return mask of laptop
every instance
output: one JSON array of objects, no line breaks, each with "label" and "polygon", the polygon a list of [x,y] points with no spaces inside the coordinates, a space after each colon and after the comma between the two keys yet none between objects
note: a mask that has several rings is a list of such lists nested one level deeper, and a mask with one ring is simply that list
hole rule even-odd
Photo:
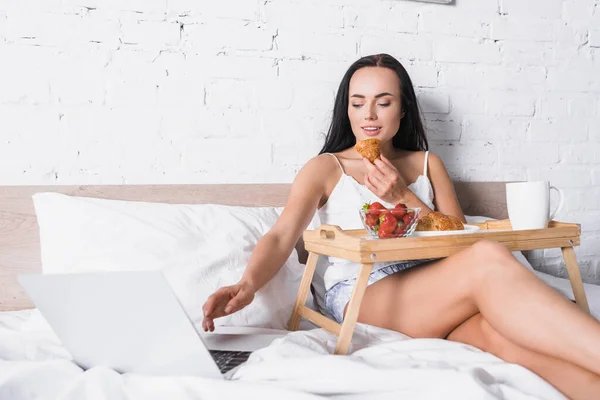
[{"label": "laptop", "polygon": [[246,361],[252,351],[268,346],[271,342],[286,333],[236,335],[232,334],[198,333],[161,271],[130,271],[59,274],[19,275],[18,280],[77,364],[84,369],[100,366],[108,367],[120,373],[134,373],[156,375],[189,375],[223,379],[226,372]]}]

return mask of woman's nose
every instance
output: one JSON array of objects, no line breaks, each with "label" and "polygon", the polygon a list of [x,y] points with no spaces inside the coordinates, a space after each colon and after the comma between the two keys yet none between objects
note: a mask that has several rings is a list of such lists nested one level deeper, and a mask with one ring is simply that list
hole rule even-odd
[{"label": "woman's nose", "polygon": [[373,120],[377,118],[376,112],[375,111],[373,107],[365,107],[365,114],[364,116],[365,120]]}]

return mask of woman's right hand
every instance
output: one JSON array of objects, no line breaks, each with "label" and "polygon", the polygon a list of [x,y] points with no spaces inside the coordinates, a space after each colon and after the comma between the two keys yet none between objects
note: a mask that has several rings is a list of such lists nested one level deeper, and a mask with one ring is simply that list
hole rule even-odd
[{"label": "woman's right hand", "polygon": [[251,303],[254,300],[255,290],[248,284],[242,282],[229,286],[221,287],[207,299],[203,307],[204,318],[202,322],[203,331],[214,331],[215,327],[214,323],[214,319],[229,315],[242,309]]}]

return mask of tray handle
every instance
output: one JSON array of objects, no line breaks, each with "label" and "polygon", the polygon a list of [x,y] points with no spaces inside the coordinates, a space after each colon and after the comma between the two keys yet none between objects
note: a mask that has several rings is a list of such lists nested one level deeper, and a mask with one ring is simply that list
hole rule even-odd
[{"label": "tray handle", "polygon": [[335,225],[322,224],[319,229],[320,233],[320,237],[323,239],[335,239],[336,235],[340,235],[343,234],[342,230],[339,226]]}]

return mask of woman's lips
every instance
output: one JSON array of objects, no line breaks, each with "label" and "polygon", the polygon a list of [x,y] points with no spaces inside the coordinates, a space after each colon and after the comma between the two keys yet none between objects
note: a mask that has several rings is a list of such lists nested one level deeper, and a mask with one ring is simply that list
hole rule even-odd
[{"label": "woman's lips", "polygon": [[369,129],[365,128],[367,127],[362,127],[362,131],[368,136],[375,136],[379,134],[381,130],[381,127],[378,127],[374,129],[373,128]]}]

